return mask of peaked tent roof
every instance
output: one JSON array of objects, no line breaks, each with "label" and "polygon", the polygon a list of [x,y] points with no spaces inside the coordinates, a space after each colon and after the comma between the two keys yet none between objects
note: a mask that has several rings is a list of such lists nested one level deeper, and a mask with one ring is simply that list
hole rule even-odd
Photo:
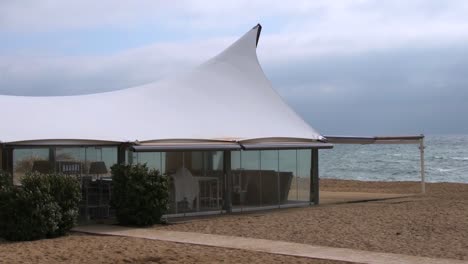
[{"label": "peaked tent roof", "polygon": [[253,139],[260,140],[312,141],[323,140],[322,136],[311,127],[285,103],[272,87],[265,75],[257,59],[256,47],[262,26],[257,25],[225,50],[184,76],[117,91],[87,95],[46,97],[0,96],[0,104],[2,111],[0,126],[0,141],[5,143],[44,142],[148,142],[171,139],[240,141]]}]

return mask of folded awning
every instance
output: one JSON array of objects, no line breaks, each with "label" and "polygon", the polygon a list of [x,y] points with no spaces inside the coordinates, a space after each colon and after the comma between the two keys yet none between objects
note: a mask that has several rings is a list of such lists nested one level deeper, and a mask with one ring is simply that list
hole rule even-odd
[{"label": "folded awning", "polygon": [[365,137],[343,136],[325,136],[327,142],[335,144],[416,144],[420,143],[420,140],[424,138],[424,135],[413,135],[409,136],[387,136]]}]

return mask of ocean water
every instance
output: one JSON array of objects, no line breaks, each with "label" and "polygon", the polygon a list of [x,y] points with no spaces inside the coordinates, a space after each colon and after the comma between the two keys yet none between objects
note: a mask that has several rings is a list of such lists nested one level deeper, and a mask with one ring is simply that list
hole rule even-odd
[{"label": "ocean water", "polygon": [[[379,181],[416,181],[420,180],[420,164],[419,145],[412,144],[410,145],[335,145],[334,149],[320,151],[320,176],[323,178],[330,178],[360,180]],[[426,180],[429,182],[453,182],[468,183],[468,135],[448,135],[446,136],[426,136],[425,141],[425,162]]]}]

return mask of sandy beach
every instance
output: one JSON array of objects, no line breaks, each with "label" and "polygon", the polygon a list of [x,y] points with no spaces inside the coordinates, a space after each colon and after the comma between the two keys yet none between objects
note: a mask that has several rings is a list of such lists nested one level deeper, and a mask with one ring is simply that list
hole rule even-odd
[{"label": "sandy beach", "polygon": [[[427,186],[428,194],[395,199],[362,203],[355,203],[277,210],[247,214],[226,215],[179,222],[168,225],[152,227],[163,229],[270,239],[318,245],[414,255],[468,260],[468,184],[434,183]],[[0,242],[0,263],[91,263],[222,263],[340,263],[282,256],[237,250],[231,250],[129,238],[93,236],[73,234],[69,236],[56,239],[16,243]],[[419,183],[389,183],[330,180],[321,180],[322,191],[347,191],[393,193],[419,192]]]},{"label": "sandy beach", "polygon": [[13,243],[0,242],[0,263],[71,263],[170,263],[284,263],[337,264],[342,262],[319,260],[315,260],[262,253],[246,251],[215,248],[141,239],[120,237],[96,236],[74,234],[69,236],[60,238],[29,242]]},{"label": "sandy beach", "polygon": [[[331,205],[323,205],[315,207],[289,209],[255,213],[248,215],[229,215],[175,224],[158,228],[174,230],[249,237],[288,241],[308,244],[352,248],[366,250],[432,257],[449,258],[468,260],[468,184],[442,183],[429,183],[427,187],[427,194],[403,198],[372,202]],[[321,191],[346,191],[392,193],[414,193],[420,190],[420,183],[410,182],[368,182],[333,180],[321,180]]]}]

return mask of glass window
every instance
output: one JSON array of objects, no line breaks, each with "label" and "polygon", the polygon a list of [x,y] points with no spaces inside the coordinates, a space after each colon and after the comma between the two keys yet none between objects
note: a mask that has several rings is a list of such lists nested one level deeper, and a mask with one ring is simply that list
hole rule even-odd
[{"label": "glass window", "polygon": [[278,150],[265,150],[260,152],[260,167],[261,165],[260,178],[261,183],[260,188],[261,198],[261,202],[263,206],[275,205],[279,205],[279,194],[278,171]]},{"label": "glass window", "polygon": [[298,173],[297,178],[297,188],[298,200],[303,201],[309,201],[310,197],[310,183],[311,161],[311,150],[297,150],[298,153],[297,160]]},{"label": "glass window", "polygon": [[241,151],[241,167],[240,180],[239,180],[242,184],[240,187],[240,191],[237,195],[233,197],[233,205],[235,201],[236,202],[243,207],[250,207],[261,206],[262,194],[261,190],[260,155],[260,151]]},{"label": "glass window", "polygon": [[49,159],[49,148],[19,148],[13,150],[13,180],[14,184],[20,184],[20,180],[24,177],[25,174],[32,171],[36,171],[42,173],[50,173],[53,169]]},{"label": "glass window", "polygon": [[195,178],[198,180],[199,190],[199,202],[200,200],[199,209],[202,210],[220,210],[222,206],[223,198],[223,184],[224,180],[223,165],[223,151],[206,151],[202,153],[203,159],[203,166],[204,174],[201,176]]},{"label": "glass window", "polygon": [[192,152],[166,152],[161,154],[161,167],[163,172],[171,178],[170,195],[170,213],[185,213],[210,210],[218,210],[222,208],[223,189],[222,191],[224,177],[223,170],[223,151],[194,151]]},{"label": "glass window", "polygon": [[85,171],[94,178],[110,177],[111,173],[110,169],[113,165],[117,163],[117,147],[86,147],[85,152]]},{"label": "glass window", "polygon": [[298,200],[297,189],[297,150],[279,150],[279,169],[280,191],[280,204],[291,204]]},{"label": "glass window", "polygon": [[70,147],[66,148],[55,148],[55,167],[57,172],[72,175],[82,175],[85,171],[85,149],[81,147]]},{"label": "glass window", "polygon": [[138,164],[146,164],[146,165],[149,169],[153,169],[157,170],[161,173],[163,172],[162,169],[162,156],[161,152],[143,152],[139,153],[134,153],[133,163]]}]

